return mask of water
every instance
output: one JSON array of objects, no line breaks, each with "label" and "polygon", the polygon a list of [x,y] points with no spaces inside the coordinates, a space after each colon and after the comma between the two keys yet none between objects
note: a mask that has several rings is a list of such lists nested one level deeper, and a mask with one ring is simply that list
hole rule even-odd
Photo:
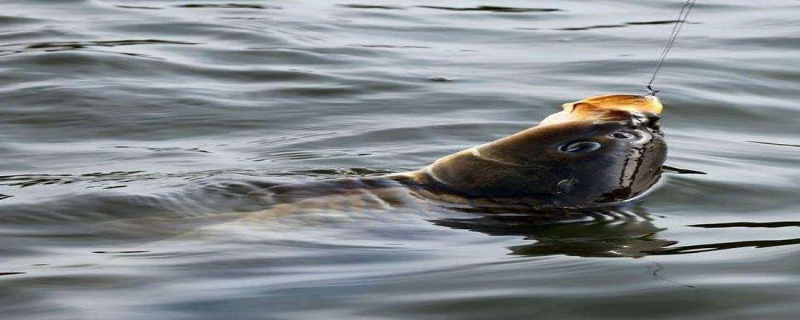
[{"label": "water", "polygon": [[700,1],[655,84],[666,107],[663,125],[671,151],[667,165],[706,174],[668,174],[655,191],[638,203],[592,219],[543,226],[522,218],[480,218],[464,213],[363,212],[359,215],[315,214],[295,217],[256,217],[237,222],[243,214],[265,208],[244,195],[273,184],[376,175],[418,168],[439,157],[531,126],[566,102],[609,92],[642,93],[681,1],[461,1],[457,2],[277,1],[141,1],[65,0],[61,1],[4,1],[0,6],[0,195],[0,294],[4,319],[445,319],[540,318],[563,319],[788,319],[800,316],[799,225],[800,139],[797,87],[800,76],[800,1]]}]

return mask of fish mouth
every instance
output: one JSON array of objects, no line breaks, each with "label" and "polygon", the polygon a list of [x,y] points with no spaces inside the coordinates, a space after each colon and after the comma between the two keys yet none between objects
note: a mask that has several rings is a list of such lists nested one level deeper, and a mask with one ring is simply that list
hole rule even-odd
[{"label": "fish mouth", "polygon": [[656,96],[650,95],[646,96],[621,94],[596,96],[573,102],[566,103],[562,105],[563,111],[551,115],[544,119],[538,126],[544,126],[560,124],[573,121],[584,121],[588,120],[599,121],[617,121],[630,119],[635,124],[658,129],[660,116],[663,110],[663,106],[661,102]]}]

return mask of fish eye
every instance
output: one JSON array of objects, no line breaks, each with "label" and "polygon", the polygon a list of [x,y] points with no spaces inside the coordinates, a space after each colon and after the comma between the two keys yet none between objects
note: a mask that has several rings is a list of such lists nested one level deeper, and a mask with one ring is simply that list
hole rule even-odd
[{"label": "fish eye", "polygon": [[623,140],[632,139],[636,137],[637,136],[632,133],[623,131],[618,131],[609,135],[610,137]]},{"label": "fish eye", "polygon": [[559,147],[559,151],[567,153],[582,153],[594,151],[599,149],[603,146],[600,143],[592,141],[578,141],[574,142],[570,142]]}]

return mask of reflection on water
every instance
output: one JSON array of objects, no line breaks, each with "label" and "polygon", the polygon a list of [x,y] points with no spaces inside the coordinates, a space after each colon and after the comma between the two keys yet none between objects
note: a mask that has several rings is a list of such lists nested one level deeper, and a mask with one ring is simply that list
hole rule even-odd
[{"label": "reflection on water", "polygon": [[[623,212],[585,213],[594,220],[578,222],[570,221],[561,221],[544,224],[541,218],[535,215],[488,216],[478,218],[434,220],[435,224],[458,229],[462,229],[500,236],[521,236],[533,243],[510,247],[512,254],[528,256],[555,255],[564,255],[584,257],[627,257],[636,258],[652,255],[690,254],[694,253],[750,247],[763,248],[800,244],[800,238],[776,240],[759,240],[713,243],[681,246],[678,241],[658,238],[658,233],[667,229],[656,227],[644,212],[632,217]],[[782,222],[700,224],[693,227],[712,228],[759,228],[800,227],[798,222],[780,221]]]},{"label": "reflection on water", "polygon": [[681,1],[547,1],[530,4],[499,0],[456,3],[353,1],[68,1],[8,1],[0,4],[0,208],[0,294],[3,319],[146,319],[163,318],[310,319],[502,318],[603,319],[792,319],[800,312],[799,226],[800,222],[797,83],[800,76],[797,0],[699,2],[656,83],[666,107],[662,126],[670,149],[663,183],[643,199],[623,207],[589,211],[490,214],[437,207],[345,202],[340,207],[308,207],[296,214],[280,215],[275,204],[254,195],[271,186],[331,179],[370,177],[420,168],[435,158],[528,128],[566,102],[606,93],[640,93],[673,24]]},{"label": "reflection on water", "polygon": [[654,226],[651,217],[640,208],[636,212],[627,212],[623,210],[608,210],[589,212],[570,212],[574,221],[565,220],[542,221],[537,214],[527,215],[491,215],[469,219],[464,218],[456,219],[435,220],[434,223],[449,227],[469,230],[497,236],[521,236],[531,244],[517,245],[509,248],[513,254],[529,256],[560,255],[587,257],[643,257],[668,246],[675,245],[677,241],[659,239],[657,233],[666,229]]},{"label": "reflection on water", "polygon": [[[512,254],[525,256],[562,255],[586,257],[631,257],[636,258],[652,255],[665,255],[684,254],[749,247],[762,248],[800,244],[800,239],[764,240],[712,243],[681,246],[679,241],[659,238],[659,232],[667,230],[655,225],[643,208],[636,208],[636,213],[614,210],[607,210],[592,212],[570,212],[570,219],[544,220],[538,213],[517,215],[487,215],[476,218],[463,218],[432,220],[435,224],[452,228],[469,230],[497,236],[520,236],[532,243],[510,247]],[[799,222],[768,222],[764,223],[726,223],[693,225],[693,227],[712,228],[759,228],[800,227]],[[573,221],[581,216],[586,221]]]}]

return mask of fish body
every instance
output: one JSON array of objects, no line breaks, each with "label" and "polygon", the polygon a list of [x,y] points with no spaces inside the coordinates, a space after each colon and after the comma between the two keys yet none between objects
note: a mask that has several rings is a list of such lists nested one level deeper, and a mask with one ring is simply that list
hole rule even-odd
[{"label": "fish body", "polygon": [[420,202],[472,211],[500,212],[540,211],[596,207],[623,202],[644,194],[660,179],[662,165],[666,157],[666,146],[660,128],[660,114],[663,108],[659,100],[653,96],[619,95],[606,95],[564,104],[563,111],[550,116],[536,126],[501,139],[448,155],[417,171],[358,179],[345,179],[275,186],[258,192],[256,196],[263,201],[274,204],[273,210],[288,214],[313,208],[319,209],[364,208],[375,209],[400,206],[420,209]]}]

